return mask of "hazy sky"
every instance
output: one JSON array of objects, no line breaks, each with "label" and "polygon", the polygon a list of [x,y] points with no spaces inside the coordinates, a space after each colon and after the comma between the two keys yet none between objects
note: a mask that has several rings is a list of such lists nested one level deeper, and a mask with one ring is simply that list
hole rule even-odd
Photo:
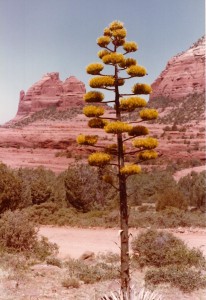
[{"label": "hazy sky", "polygon": [[115,19],[124,22],[128,33],[127,40],[134,40],[139,44],[139,50],[132,56],[137,59],[138,63],[146,67],[149,74],[144,81],[151,84],[165,67],[168,60],[174,55],[187,49],[205,33],[205,0],[106,0],[102,1],[96,0],[0,0],[0,118],[0,124],[14,117],[17,110],[20,90],[27,90],[30,86],[41,78],[44,74],[55,71],[60,73],[60,78],[64,80],[73,74],[88,86],[89,77],[85,72],[85,68],[88,64],[99,60],[96,53],[101,49],[96,45],[96,38],[101,36],[104,28]]}]

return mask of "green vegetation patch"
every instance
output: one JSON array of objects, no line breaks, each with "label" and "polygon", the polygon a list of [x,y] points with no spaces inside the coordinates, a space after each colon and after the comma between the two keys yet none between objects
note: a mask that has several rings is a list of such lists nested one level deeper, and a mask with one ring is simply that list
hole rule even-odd
[{"label": "green vegetation patch", "polygon": [[145,275],[145,281],[147,285],[157,285],[163,283],[169,283],[173,286],[177,287],[184,292],[190,292],[196,289],[203,288],[206,286],[206,277],[202,274],[206,267],[206,261],[202,252],[198,249],[189,249],[184,242],[170,233],[165,231],[149,230],[141,233],[132,241],[132,247],[134,254],[134,260],[138,266],[142,268],[147,266],[148,268]]}]

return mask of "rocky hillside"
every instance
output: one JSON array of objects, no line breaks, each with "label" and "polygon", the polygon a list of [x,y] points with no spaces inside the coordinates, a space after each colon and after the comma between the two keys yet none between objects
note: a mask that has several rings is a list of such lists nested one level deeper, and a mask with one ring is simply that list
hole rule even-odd
[{"label": "rocky hillside", "polygon": [[186,51],[176,55],[169,60],[166,67],[152,85],[152,89],[153,91],[150,97],[150,102],[156,103],[155,102],[162,99],[166,102],[171,101],[178,101],[186,98],[192,95],[202,95],[205,91],[205,37],[202,37],[195,43]]},{"label": "rocky hillside", "polygon": [[158,122],[164,124],[189,124],[192,122],[205,122],[205,37],[202,37],[186,51],[179,54],[170,59],[166,67],[152,85],[153,92],[150,97],[149,102],[150,106],[158,108],[160,115]]}]

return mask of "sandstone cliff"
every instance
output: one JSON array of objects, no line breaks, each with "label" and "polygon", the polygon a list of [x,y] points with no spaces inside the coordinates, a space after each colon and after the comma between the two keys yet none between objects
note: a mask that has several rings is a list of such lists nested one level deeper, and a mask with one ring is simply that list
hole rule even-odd
[{"label": "sandstone cliff", "polygon": [[64,109],[71,108],[83,105],[82,97],[85,92],[85,86],[83,82],[79,81],[76,77],[72,76],[68,78],[63,82],[59,79],[59,73],[54,72],[52,73],[48,73],[42,77],[42,79],[37,82],[30,87],[27,92],[21,91],[20,94],[19,104],[17,113],[16,118],[29,115],[29,114],[51,107],[59,107],[60,109]]},{"label": "sandstone cliff", "polygon": [[150,103],[157,101],[159,101],[158,98],[162,99],[177,100],[184,99],[189,96],[196,94],[196,95],[205,93],[205,37],[202,37],[195,43],[186,51],[179,54],[171,58],[167,64],[166,68],[159,76],[152,85],[152,89],[153,91],[150,97]]}]

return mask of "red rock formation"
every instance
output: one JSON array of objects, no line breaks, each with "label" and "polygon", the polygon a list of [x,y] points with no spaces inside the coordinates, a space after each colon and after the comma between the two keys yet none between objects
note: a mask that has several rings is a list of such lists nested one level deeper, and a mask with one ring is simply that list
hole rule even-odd
[{"label": "red rock formation", "polygon": [[20,92],[19,106],[18,108],[17,117],[27,115],[34,112],[39,111],[48,107],[54,106],[63,109],[79,106],[83,106],[82,95],[86,92],[84,83],[78,80],[76,77],[72,76],[68,78],[63,82],[59,79],[59,73],[53,72],[54,73],[49,73],[43,76],[42,79],[30,87],[26,93],[23,91]]},{"label": "red rock formation", "polygon": [[170,59],[165,69],[155,81],[152,85],[152,89],[153,91],[150,97],[150,101],[160,98],[167,98],[176,100],[184,98],[192,94],[200,94],[204,93],[205,89],[205,78],[204,74],[205,70],[205,37],[203,37],[195,43],[186,51],[179,54]]}]

